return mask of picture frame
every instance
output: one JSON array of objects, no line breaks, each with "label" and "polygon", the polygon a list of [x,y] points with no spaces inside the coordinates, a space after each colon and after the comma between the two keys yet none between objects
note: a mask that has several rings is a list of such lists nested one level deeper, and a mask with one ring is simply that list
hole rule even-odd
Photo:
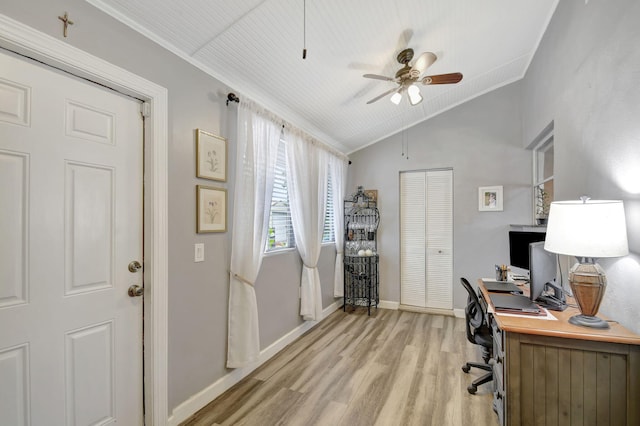
[{"label": "picture frame", "polygon": [[378,195],[378,191],[373,189],[366,189],[368,190],[364,190],[364,194],[368,197],[369,197],[370,201],[377,202]]},{"label": "picture frame", "polygon": [[196,192],[197,207],[196,212],[196,233],[202,233],[227,232],[227,190],[223,188],[219,188],[201,185],[196,185]]},{"label": "picture frame", "polygon": [[217,181],[226,182],[227,178],[227,140],[224,138],[200,129],[196,129],[196,177]]},{"label": "picture frame", "polygon": [[503,211],[503,186],[487,186],[485,187],[479,187],[478,196],[479,207],[479,211]]}]

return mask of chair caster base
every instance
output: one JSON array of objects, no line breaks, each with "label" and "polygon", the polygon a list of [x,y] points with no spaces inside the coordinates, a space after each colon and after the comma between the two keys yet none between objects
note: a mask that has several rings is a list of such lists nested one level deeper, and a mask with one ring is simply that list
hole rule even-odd
[{"label": "chair caster base", "polygon": [[477,387],[473,385],[471,385],[467,387],[468,392],[471,394],[475,394],[477,391]]},{"label": "chair caster base", "polygon": [[462,371],[465,373],[469,373],[471,367],[467,364],[466,364],[462,367]]}]

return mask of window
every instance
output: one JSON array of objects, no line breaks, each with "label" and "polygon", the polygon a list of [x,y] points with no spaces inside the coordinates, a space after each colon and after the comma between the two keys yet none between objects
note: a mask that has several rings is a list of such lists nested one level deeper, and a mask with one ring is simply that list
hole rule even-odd
[{"label": "window", "polygon": [[278,148],[271,205],[267,241],[265,251],[270,252],[282,249],[295,247],[295,242],[291,217],[288,193],[286,166],[286,142],[281,139]]},{"label": "window", "polygon": [[554,156],[553,135],[551,135],[533,149],[533,161],[534,165],[533,182],[534,214],[537,224],[544,225],[548,218],[550,204],[554,197],[554,177],[553,173],[554,163]]},{"label": "window", "polygon": [[333,195],[332,185],[333,185],[331,173],[329,169],[327,177],[326,210],[324,220],[324,225],[322,241],[324,243],[335,242],[334,212]]}]

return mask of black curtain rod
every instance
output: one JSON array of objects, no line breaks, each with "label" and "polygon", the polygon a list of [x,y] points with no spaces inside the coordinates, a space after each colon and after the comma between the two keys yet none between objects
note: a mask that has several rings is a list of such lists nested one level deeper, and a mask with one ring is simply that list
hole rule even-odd
[{"label": "black curtain rod", "polygon": [[229,102],[234,102],[239,103],[239,99],[237,95],[236,96],[233,92],[229,92],[231,93],[228,93],[226,103],[227,107],[229,104]]}]

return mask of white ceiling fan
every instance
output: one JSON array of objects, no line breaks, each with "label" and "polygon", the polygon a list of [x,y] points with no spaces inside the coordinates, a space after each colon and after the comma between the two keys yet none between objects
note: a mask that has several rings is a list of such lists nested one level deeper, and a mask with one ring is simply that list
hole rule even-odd
[{"label": "white ceiling fan", "polygon": [[410,48],[406,48],[397,55],[397,61],[404,66],[396,72],[395,77],[391,77],[374,74],[364,74],[363,77],[373,79],[395,82],[398,86],[379,95],[367,102],[367,104],[371,104],[388,95],[393,93],[390,99],[394,104],[398,105],[402,98],[403,93],[406,91],[411,105],[417,105],[423,100],[418,84],[426,85],[439,84],[454,84],[459,82],[464,78],[462,74],[458,72],[445,74],[433,75],[421,77],[424,72],[437,60],[437,56],[431,52],[423,52],[417,59],[413,65],[409,65],[414,56],[414,51]]}]

